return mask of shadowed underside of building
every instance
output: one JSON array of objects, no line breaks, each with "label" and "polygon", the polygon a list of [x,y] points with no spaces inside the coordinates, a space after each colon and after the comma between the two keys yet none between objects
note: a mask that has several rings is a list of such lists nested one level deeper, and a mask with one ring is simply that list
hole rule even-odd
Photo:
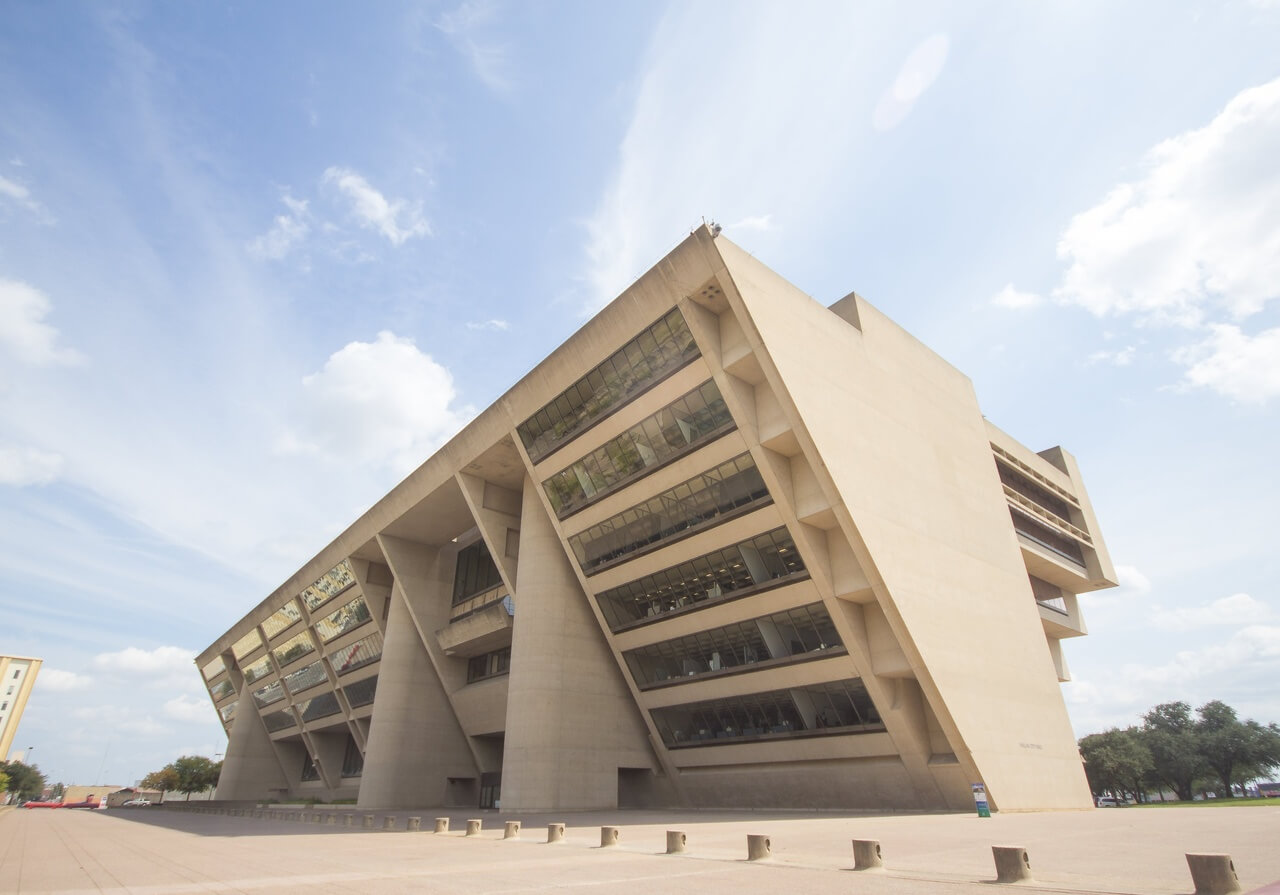
[{"label": "shadowed underside of building", "polygon": [[1085,633],[1076,594],[1114,585],[1115,576],[1075,461],[1060,447],[1033,453],[984,420],[969,380],[855,294],[824,308],[724,238],[699,228],[210,647],[197,660],[229,738],[218,798],[353,798],[366,807],[474,806],[526,811],[642,806],[956,809],[971,805],[970,784],[981,781],[1003,811],[1087,807],[1092,803],[1059,687],[1068,676],[1060,641]]}]

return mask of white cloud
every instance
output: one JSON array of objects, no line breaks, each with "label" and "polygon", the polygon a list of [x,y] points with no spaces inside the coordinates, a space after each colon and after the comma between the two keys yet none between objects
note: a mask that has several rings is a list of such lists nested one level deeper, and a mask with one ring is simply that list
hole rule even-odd
[{"label": "white cloud", "polygon": [[936,81],[945,64],[949,48],[949,38],[944,34],[935,34],[922,42],[911,52],[903,64],[894,82],[882,95],[874,111],[872,123],[877,132],[891,130],[905,120],[920,97]]},{"label": "white cloud", "polygon": [[1245,335],[1236,325],[1220,324],[1209,327],[1210,335],[1198,344],[1174,351],[1174,360],[1188,367],[1182,380],[1187,387],[1210,389],[1237,402],[1261,404],[1280,394],[1280,328],[1266,329],[1255,336]]},{"label": "white cloud", "polygon": [[276,216],[272,227],[268,232],[257,237],[248,243],[248,251],[255,257],[272,260],[281,260],[296,246],[305,240],[310,231],[308,204],[307,200],[297,200],[286,194],[281,199],[288,209],[288,213]]},{"label": "white cloud", "polygon": [[397,247],[413,237],[431,235],[430,226],[423,216],[420,203],[413,203],[401,198],[389,200],[358,173],[350,169],[335,166],[327,169],[322,176],[322,183],[336,188],[350,202],[350,212],[361,226],[379,232]]},{"label": "white cloud", "polygon": [[1017,290],[1012,283],[1009,283],[991,299],[991,303],[999,307],[1018,310],[1034,307],[1042,303],[1043,299],[1039,294]]},{"label": "white cloud", "polygon": [[508,321],[501,319],[492,319],[485,321],[474,321],[465,323],[467,328],[473,330],[505,331],[509,330],[509,325]]},{"label": "white cloud", "polygon": [[194,667],[194,654],[191,650],[170,646],[163,646],[148,650],[130,646],[117,652],[102,653],[95,656],[92,661],[93,667],[101,673],[134,678],[146,679],[148,683],[158,684],[175,679],[197,679],[198,675]]},{"label": "white cloud", "polygon": [[1280,79],[1240,92],[1208,126],[1165,140],[1150,151],[1145,160],[1145,177],[1116,187],[1100,204],[1075,216],[1061,236],[1057,254],[1070,266],[1054,296],[1100,315],[1134,314],[1144,321],[1197,325],[1209,311],[1222,310],[1239,319],[1254,313],[1280,294],[1280,164],[1280,83]]},{"label": "white cloud", "polygon": [[44,321],[52,309],[51,301],[39,290],[23,282],[0,279],[0,346],[21,361],[35,366],[70,365],[81,363],[85,358],[78,351],[58,346],[59,331]]},{"label": "white cloud", "polygon": [[383,330],[373,343],[352,342],[333,354],[320,371],[303,378],[295,427],[282,438],[278,446],[283,453],[308,453],[350,463],[386,463],[402,473],[416,467],[474,414],[470,407],[454,407],[456,393],[451,372],[418,349],[413,341]]},{"label": "white cloud", "polygon": [[1129,366],[1132,362],[1136,353],[1136,346],[1130,345],[1114,351],[1100,350],[1092,353],[1086,358],[1086,363],[1090,364],[1107,363],[1116,366]]},{"label": "white cloud", "polygon": [[1270,607],[1246,593],[1238,593],[1214,601],[1205,606],[1173,609],[1157,609],[1150,615],[1154,626],[1168,630],[1192,630],[1211,625],[1247,625],[1269,620],[1272,615]]},{"label": "white cloud", "polygon": [[0,445],[0,485],[22,486],[47,484],[54,481],[59,477],[64,465],[64,458],[59,454],[42,451],[34,448]]},{"label": "white cloud", "polygon": [[40,670],[35,687],[55,692],[66,692],[84,689],[90,686],[93,681],[90,677],[65,670],[45,667]]},{"label": "white cloud", "polygon": [[[4,198],[12,201],[34,213],[47,223],[53,223],[43,205],[33,198],[28,188],[16,182],[0,176],[0,198]],[[20,160],[14,160],[10,163],[21,166]]]},{"label": "white cloud", "polygon": [[763,232],[773,230],[771,213],[762,215],[749,216],[727,226],[724,229],[730,232],[741,231],[754,231]]},{"label": "white cloud", "polygon": [[208,700],[190,697],[184,693],[165,702],[162,707],[162,711],[166,716],[180,721],[201,723],[208,722],[213,715],[213,709]]},{"label": "white cloud", "polygon": [[1116,571],[1119,590],[1142,594],[1149,592],[1151,588],[1150,579],[1135,567],[1130,565],[1116,565]]},{"label": "white cloud", "polygon": [[435,27],[447,37],[456,50],[464,56],[481,82],[496,93],[509,93],[514,85],[510,70],[509,52],[506,47],[482,33],[494,24],[496,17],[495,5],[487,0],[465,0],[456,9],[442,14],[435,22]]}]

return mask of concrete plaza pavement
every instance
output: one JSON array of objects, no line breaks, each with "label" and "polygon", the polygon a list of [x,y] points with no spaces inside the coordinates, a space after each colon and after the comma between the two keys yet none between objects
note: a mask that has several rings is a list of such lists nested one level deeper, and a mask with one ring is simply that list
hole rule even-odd
[{"label": "concrete plaza pavement", "polygon": [[[0,893],[271,893],[304,892],[419,893],[507,895],[561,890],[582,893],[688,893],[694,895],[792,890],[816,893],[857,891],[869,895],[912,895],[925,892],[990,893],[995,876],[991,845],[1018,845],[1028,849],[1034,881],[1016,887],[1062,892],[1168,895],[1193,892],[1185,852],[1220,852],[1232,855],[1244,891],[1280,889],[1280,807],[1135,808],[1053,813],[999,814],[986,820],[967,814],[881,814],[621,811],[532,815],[438,809],[376,813],[374,831],[360,827],[363,812],[320,805],[315,811],[356,813],[355,826],[198,813],[156,808],[105,810],[11,810],[0,813]],[[850,839],[878,839],[887,869],[881,873],[854,873]],[[746,862],[746,835],[769,834],[774,856],[765,862]],[[687,832],[687,855],[663,855],[668,829]],[[569,825],[564,843],[546,845],[546,823],[561,820]],[[600,849],[600,825],[620,827],[620,845]],[[503,821],[514,819],[524,822],[520,840],[503,841]],[[463,837],[467,817],[484,818],[482,836]],[[451,816],[450,834],[430,833],[435,816]],[[404,832],[410,815],[421,817],[425,832]],[[387,815],[396,816],[396,833],[380,830]]]}]

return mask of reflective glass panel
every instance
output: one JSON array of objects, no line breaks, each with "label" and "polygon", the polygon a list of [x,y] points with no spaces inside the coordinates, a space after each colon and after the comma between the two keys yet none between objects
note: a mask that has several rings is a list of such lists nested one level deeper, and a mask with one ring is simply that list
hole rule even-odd
[{"label": "reflective glass panel", "polygon": [[271,673],[272,669],[268,656],[264,656],[250,665],[244,668],[244,675],[246,683],[251,683]]},{"label": "reflective glass panel", "polygon": [[567,389],[519,426],[517,430],[531,459],[536,462],[575,437],[590,426],[698,356],[699,351],[678,308],[673,310],[616,352],[612,356]]},{"label": "reflective glass panel", "polygon": [[215,701],[223,698],[233,693],[234,689],[229,680],[224,680],[211,687],[210,691]]},{"label": "reflective glass panel", "polygon": [[708,381],[544,482],[543,487],[559,518],[563,518],[608,494],[644,473],[672,460],[713,438],[733,429],[733,420],[714,382]]},{"label": "reflective glass panel", "polygon": [[355,583],[354,575],[349,561],[345,559],[302,592],[301,596],[308,609],[313,611],[323,604]]},{"label": "reflective glass panel", "polygon": [[348,735],[341,773],[342,778],[360,777],[362,773],[364,758],[353,736]]},{"label": "reflective glass panel", "polygon": [[252,692],[252,697],[256,705],[260,708],[280,700],[284,697],[284,691],[281,682],[276,681],[256,690]]},{"label": "reflective glass panel", "polygon": [[510,647],[471,658],[468,663],[468,683],[508,673],[510,661]]},{"label": "reflective glass panel", "polygon": [[809,577],[806,567],[786,529],[779,528],[738,544],[691,559],[676,566],[602,592],[597,598],[602,611],[613,630],[689,609],[752,593],[768,586],[784,584],[791,580]]},{"label": "reflective glass panel", "polygon": [[273,650],[274,655],[281,668],[313,651],[315,647],[308,633],[304,631],[289,639]]},{"label": "reflective glass panel", "polygon": [[327,675],[321,662],[317,661],[290,673],[284,677],[284,681],[290,693],[297,693],[327,681]]},{"label": "reflective glass panel", "polygon": [[256,628],[251,630],[234,643],[231,650],[237,660],[242,659],[262,645],[261,638]]},{"label": "reflective glass panel", "polygon": [[211,680],[219,674],[226,670],[226,666],[221,654],[202,667],[202,673],[206,680]]},{"label": "reflective glass panel", "polygon": [[296,720],[292,712],[288,709],[273,712],[263,716],[263,720],[266,727],[269,732],[275,732],[296,725]]},{"label": "reflective glass panel", "polygon": [[653,719],[668,748],[708,745],[725,745],[726,741],[809,736],[830,732],[856,733],[882,731],[884,727],[859,678],[667,707],[652,710]]},{"label": "reflective glass panel", "polygon": [[746,510],[768,503],[771,499],[751,456],[745,453],[570,538],[570,544],[584,572],[590,574],[654,548],[669,540],[708,527]]},{"label": "reflective glass panel", "polygon": [[377,684],[377,675],[353,683],[343,687],[349,703],[353,707],[366,705],[374,701]]},{"label": "reflective glass panel", "polygon": [[383,644],[382,634],[375,632],[343,648],[339,651],[330,655],[330,661],[336,673],[342,674],[379,660],[381,655]]},{"label": "reflective glass panel", "polygon": [[335,694],[331,692],[318,695],[303,702],[297,707],[303,721],[307,722],[339,712],[340,707]]},{"label": "reflective glass panel", "polygon": [[320,619],[315,623],[315,627],[322,640],[326,642],[350,631],[369,621],[371,617],[365,601],[363,597],[357,597],[326,617]]},{"label": "reflective glass panel", "polygon": [[236,711],[238,704],[238,700],[227,704],[219,709],[220,715],[224,723],[229,722],[235,717]]},{"label": "reflective glass panel", "polygon": [[290,600],[265,621],[262,626],[268,638],[272,638],[295,623],[301,620],[302,616],[294,601]]}]

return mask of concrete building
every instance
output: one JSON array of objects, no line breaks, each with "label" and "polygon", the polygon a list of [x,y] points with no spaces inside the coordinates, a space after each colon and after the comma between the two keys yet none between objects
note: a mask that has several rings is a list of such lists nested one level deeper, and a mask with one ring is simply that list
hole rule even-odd
[{"label": "concrete building", "polygon": [[1069,676],[1060,641],[1086,633],[1076,595],[1116,583],[1075,459],[1059,447],[1033,452],[984,420],[970,381],[854,293],[825,308],[705,226],[691,235],[200,655],[197,661],[229,738],[218,798],[356,798],[360,807],[477,806],[523,811],[625,806],[966,808],[980,780],[998,809],[1088,808],[1092,803],[1058,684]]},{"label": "concrete building", "polygon": [[9,756],[12,760],[17,756],[11,756],[11,750],[19,724],[42,663],[42,659],[16,656],[0,656],[0,757]]}]

